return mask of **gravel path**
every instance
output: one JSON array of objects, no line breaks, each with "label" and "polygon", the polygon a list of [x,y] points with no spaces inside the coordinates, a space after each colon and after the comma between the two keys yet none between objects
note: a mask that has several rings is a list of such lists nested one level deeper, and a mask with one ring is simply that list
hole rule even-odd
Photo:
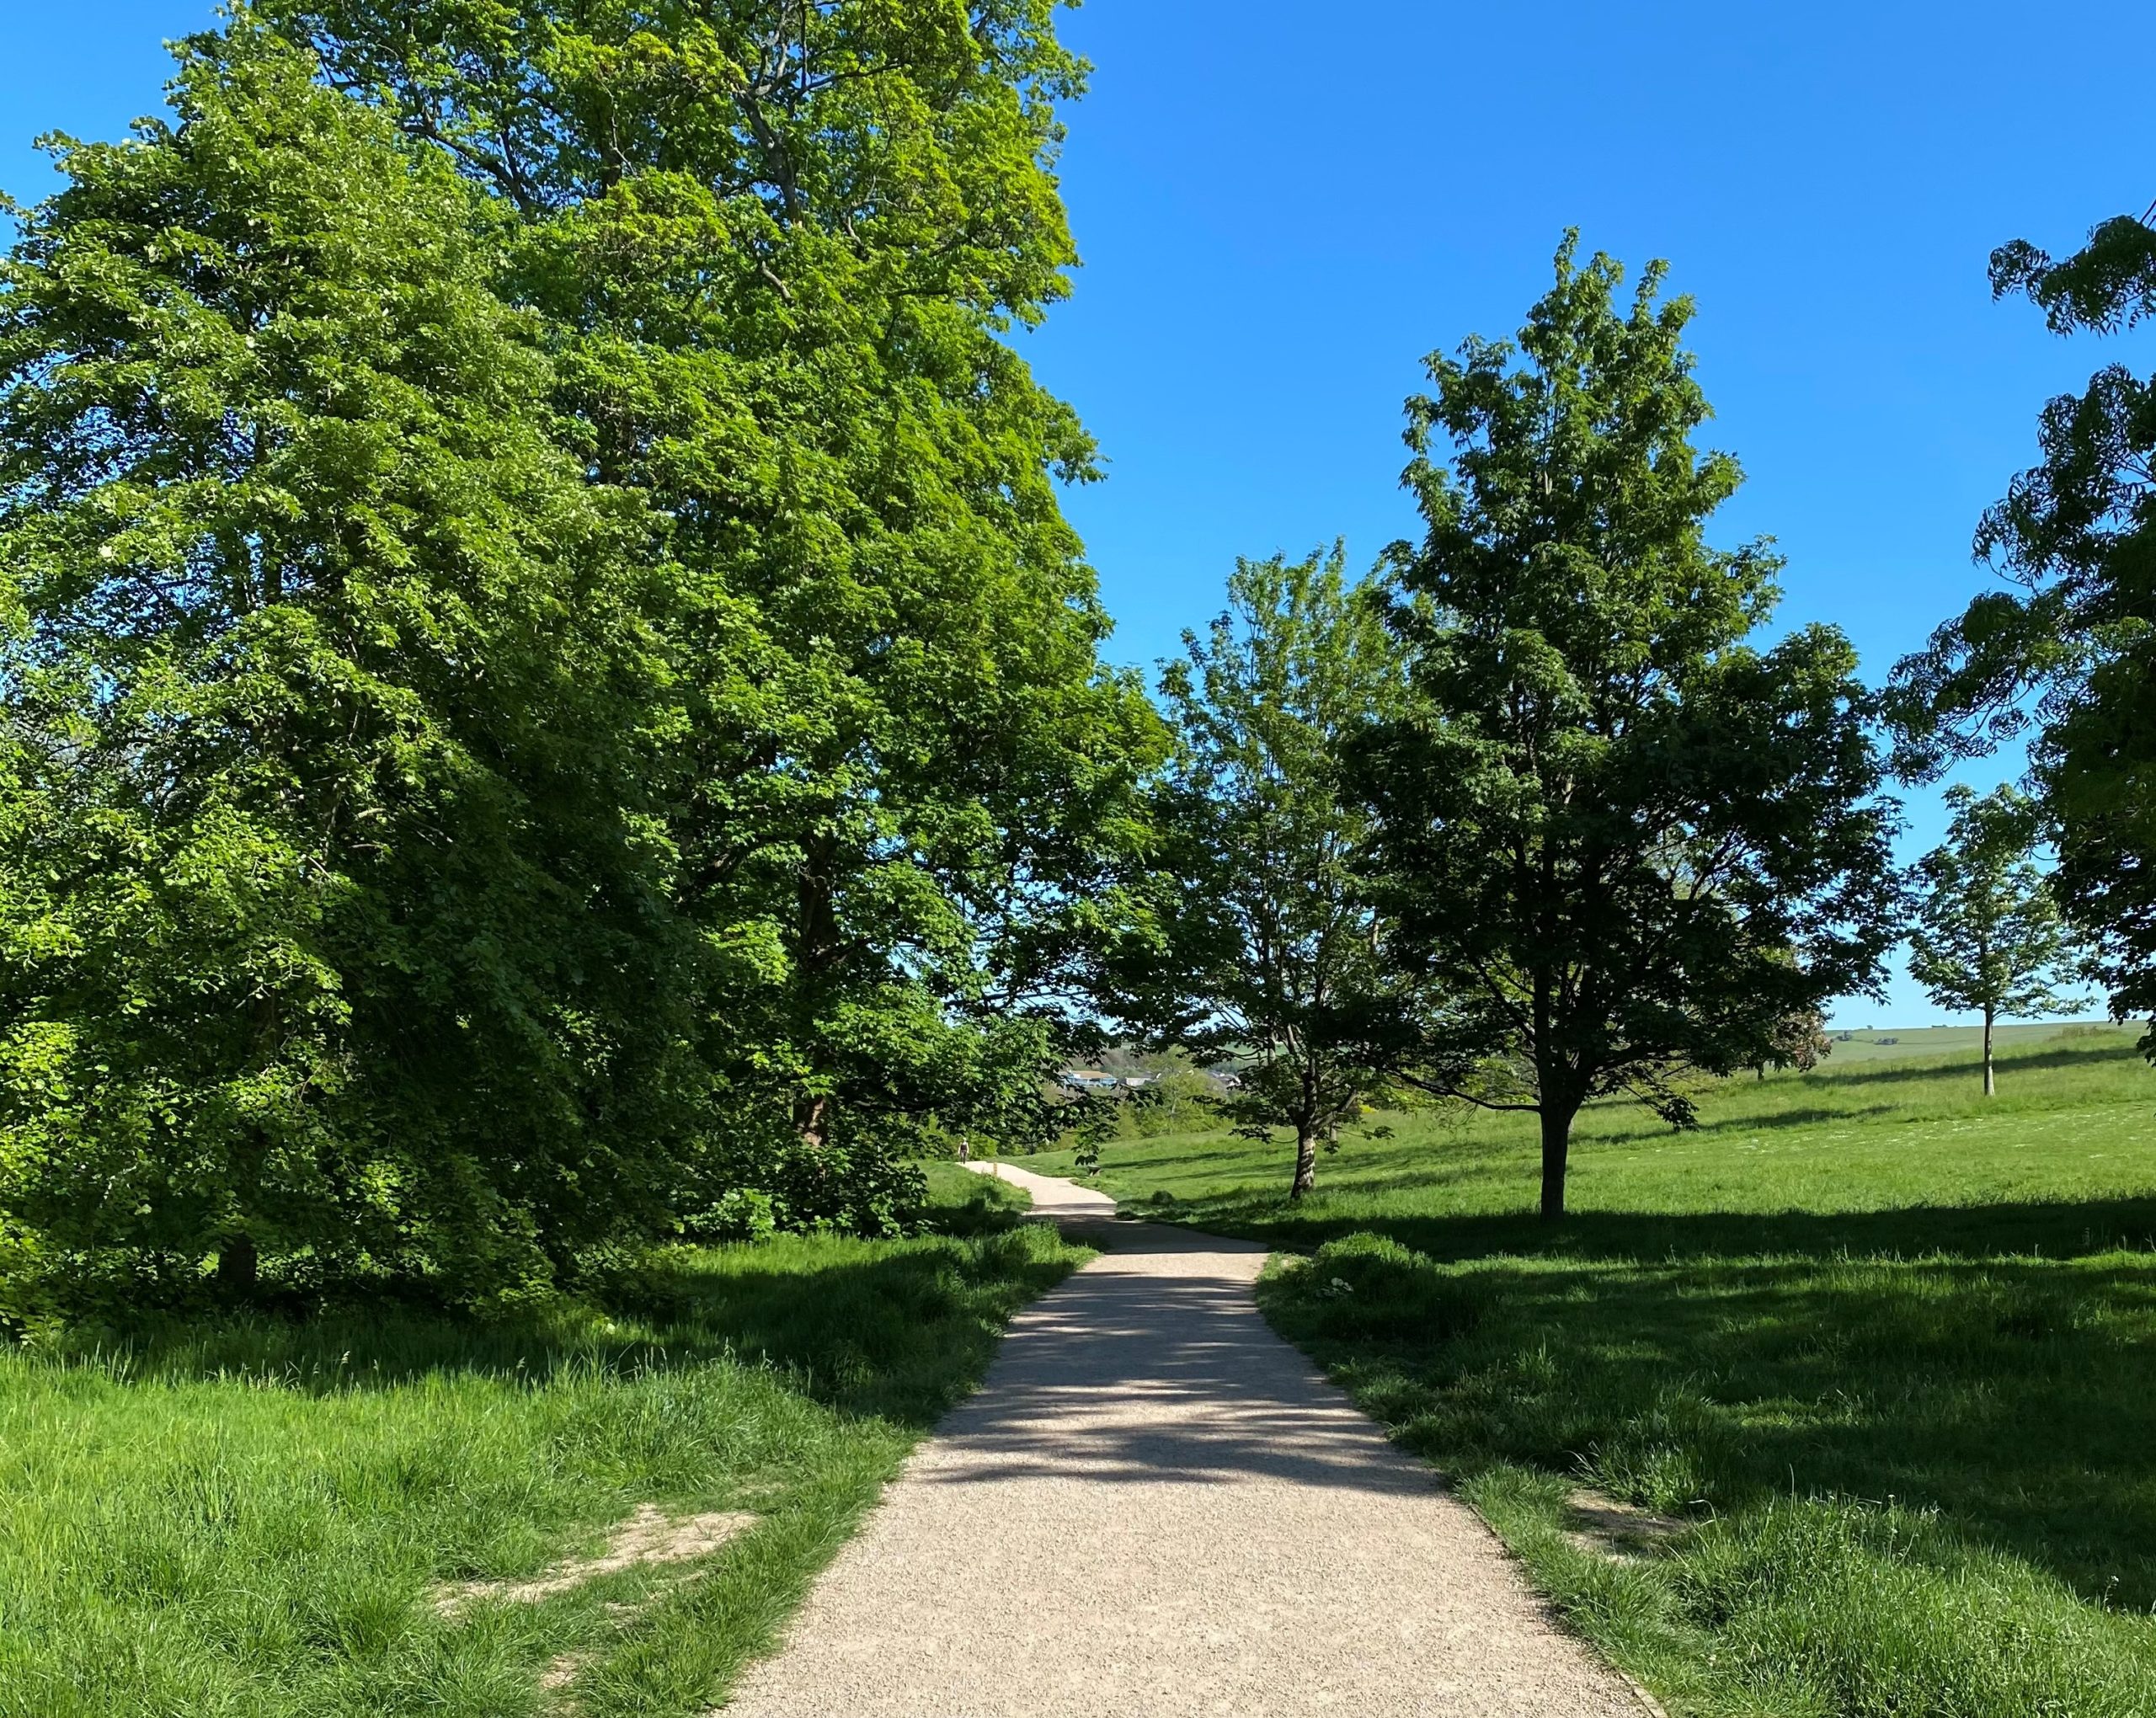
[{"label": "gravel path", "polygon": [[1182,1715],[1475,1715],[1475,1718],[1641,1718],[1649,1709],[1620,1678],[1553,1624],[1487,1529],[1268,1329],[1250,1293],[1265,1256],[1257,1246],[1160,1225],[1115,1222],[1106,1195],[1007,1166],[995,1171],[1033,1192],[1036,1207],[1113,1249],[1018,1315],[984,1385],[924,1443],[816,1587],[777,1655],[751,1669],[727,1710],[728,1718],[1182,1718]]}]

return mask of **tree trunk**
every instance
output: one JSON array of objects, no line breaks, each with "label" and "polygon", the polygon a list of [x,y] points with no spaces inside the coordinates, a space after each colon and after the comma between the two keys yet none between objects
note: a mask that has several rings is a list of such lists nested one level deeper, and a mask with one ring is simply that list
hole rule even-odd
[{"label": "tree trunk", "polygon": [[[823,1016],[833,974],[841,959],[833,880],[833,844],[827,837],[807,840],[797,882],[793,983],[796,1040],[806,1048],[809,1077],[820,1077],[826,1070],[819,1024]],[[794,1100],[792,1118],[798,1139],[812,1152],[820,1156],[830,1142],[830,1097],[827,1093],[802,1094]]]},{"label": "tree trunk", "polygon": [[1540,1217],[1546,1223],[1560,1222],[1565,1215],[1565,1193],[1570,1129],[1577,1110],[1572,1107],[1546,1103],[1540,1112],[1542,1162]]},{"label": "tree trunk", "polygon": [[1291,1201],[1299,1201],[1313,1189],[1315,1179],[1318,1139],[1316,1129],[1306,1123],[1298,1123],[1297,1128],[1296,1160],[1290,1195]]},{"label": "tree trunk", "polygon": [[1984,1094],[1988,1098],[1995,1095],[1995,1083],[1993,1063],[1993,1027],[1995,1010],[1987,1006],[1984,1014],[1983,1050]]},{"label": "tree trunk", "polygon": [[240,1300],[252,1295],[259,1281],[259,1251],[252,1236],[242,1232],[227,1236],[220,1245],[215,1279],[220,1292],[231,1298]]}]

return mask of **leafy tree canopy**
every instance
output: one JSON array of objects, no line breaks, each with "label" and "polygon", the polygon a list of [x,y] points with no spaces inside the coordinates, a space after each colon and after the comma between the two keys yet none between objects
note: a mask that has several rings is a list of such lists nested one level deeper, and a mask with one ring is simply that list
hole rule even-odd
[{"label": "leafy tree canopy", "polygon": [[1174,892],[1160,916],[1161,938],[1140,952],[1130,1006],[1161,1035],[1208,1057],[1238,1056],[1242,1084],[1228,1107],[1246,1128],[1290,1127],[1298,1143],[1291,1193],[1299,1198],[1313,1185],[1318,1148],[1388,1086],[1386,1021],[1400,1000],[1381,955],[1380,927],[1353,869],[1368,818],[1341,790],[1341,748],[1368,723],[1400,712],[1406,692],[1400,653],[1374,605],[1346,583],[1342,549],[1325,558],[1241,563],[1228,583],[1229,606],[1203,636],[1186,633],[1187,658],[1166,668],[1161,692],[1179,744],[1160,796],[1158,861]]},{"label": "leafy tree canopy", "polygon": [[[2093,946],[2118,1012],[2156,1012],[2156,490],[2148,474],[2156,448],[2156,384],[2116,363],[2099,370],[2083,392],[2051,400],[2039,419],[2040,465],[2018,476],[1977,529],[1976,554],[2002,574],[2007,588],[1987,590],[1897,669],[1892,706],[1904,773],[1929,780],[1956,759],[1983,755],[2005,741],[2028,740],[2036,808],[2058,850],[2053,887],[2068,915]],[[2156,307],[2156,230],[2124,216],[2097,227],[2082,251],[2057,262],[2025,240],[2004,246],[1991,259],[1994,293],[2026,292],[2057,332],[2114,333],[2142,323]]]},{"label": "leafy tree canopy", "polygon": [[1041,1124],[1030,1102],[1119,901],[1103,867],[1135,838],[1136,782],[1159,748],[1142,688],[1097,667],[1107,623],[1054,485],[1091,474],[1093,448],[1070,409],[1040,389],[1003,335],[1063,295],[1074,253],[1052,170],[1059,102],[1079,92],[1084,67],[1055,41],[1049,0],[905,0],[871,7],[764,0],[647,4],[263,0],[262,11],[314,45],[339,86],[378,101],[524,217],[517,292],[563,328],[563,403],[593,429],[595,470],[643,494],[669,521],[680,581],[668,639],[684,693],[667,830],[680,856],[679,899],[722,960],[705,1048],[737,1118],[782,1124],[816,1151],[848,1124],[867,1137],[939,1120],[1007,1132]]},{"label": "leafy tree canopy", "polygon": [[1113,877],[1143,827],[1138,784],[1162,748],[1142,686],[1098,664],[1107,623],[1056,486],[1091,474],[1091,443],[1006,340],[1063,294],[1073,253],[1053,173],[1057,104],[1082,82],[1043,3],[628,5],[259,2],[184,48],[173,116],[125,147],[64,146],[72,189],[28,216],[0,296],[1,772],[0,1079],[10,1111],[0,1216],[51,1251],[191,1273],[211,1251],[236,1286],[273,1254],[282,1278],[390,1268],[490,1293],[546,1276],[589,1242],[703,1223],[745,1187],[791,1219],[886,1227],[910,1198],[889,1150],[912,1137],[1034,1135],[1054,1124],[1043,1084],[1124,908]]},{"label": "leafy tree canopy", "polygon": [[211,1246],[239,1287],[271,1249],[319,1273],[367,1259],[489,1292],[527,1278],[568,1245],[653,1221],[684,1134],[679,970],[695,950],[667,927],[664,835],[639,791],[664,729],[670,674],[651,617],[664,607],[654,524],[638,497],[588,482],[533,323],[491,291],[504,234],[473,192],[375,113],[319,87],[311,62],[243,21],[183,54],[170,122],[147,121],[130,144],[56,146],[69,188],[30,212],[0,285],[0,1206],[77,1262],[188,1270]]},{"label": "leafy tree canopy", "polygon": [[1359,775],[1377,821],[1369,848],[1380,900],[1398,921],[1393,956],[1444,1004],[1427,1023],[1421,1078],[1433,1091],[1542,1118],[1545,1215],[1561,1215],[1570,1126],[1582,1103],[1601,1094],[1627,1094],[1681,1125],[1691,1117],[1680,1077],[1689,1070],[1723,1073],[1772,1058],[1779,1022],[1875,980],[1892,936],[1896,894],[1887,851],[1896,808],[1876,794],[1881,777],[1852,648],[1836,629],[1811,626],[1764,646],[1751,640],[1774,609],[1777,562],[1763,542],[1720,551],[1705,542],[1705,522],[1741,481],[1735,461],[1692,446],[1709,410],[1682,344],[1690,301],[1660,296],[1663,269],[1652,266],[1620,310],[1620,267],[1602,254],[1578,266],[1570,237],[1557,254],[1556,281],[1513,344],[1476,339],[1429,361],[1433,392],[1409,403],[1409,472],[1428,529],[1422,541],[1391,550],[1392,623],[1406,649],[1417,705],[1364,747]]},{"label": "leafy tree canopy", "polygon": [[1999,1017],[2032,1017],[2063,1011],[2072,1002],[2064,991],[2079,975],[2079,963],[2050,883],[2033,858],[2039,828],[2036,805],[2010,786],[1982,796],[1962,783],[1946,792],[1953,814],[1946,840],[1924,857],[1917,869],[1923,889],[1911,942],[1910,971],[1939,1007],[1953,1011],[1980,1011],[1983,1017],[1983,1071],[1986,1095],[1993,1091],[1993,1032]]}]

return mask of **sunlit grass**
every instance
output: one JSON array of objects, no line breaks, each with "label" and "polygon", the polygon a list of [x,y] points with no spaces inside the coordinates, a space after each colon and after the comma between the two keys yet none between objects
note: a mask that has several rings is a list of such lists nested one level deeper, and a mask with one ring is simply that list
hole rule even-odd
[{"label": "sunlit grass", "polygon": [[[2073,1202],[2156,1190],[2156,1075],[2137,1054],[2131,1032],[2057,1038],[2002,1056],[1999,1096],[1986,1101],[1973,1067],[1956,1057],[1876,1062],[1707,1083],[1697,1092],[1700,1126],[1682,1133],[1635,1106],[1609,1101],[1588,1107],[1576,1127],[1568,1201],[1577,1213],[1851,1212],[1927,1204]],[[1502,1216],[1531,1212],[1537,1195],[1534,1118],[1467,1111],[1371,1118],[1385,1138],[1345,1133],[1337,1152],[1321,1159],[1317,1195],[1294,1214],[1297,1228],[1321,1237],[1356,1215]],[[1253,1142],[1216,1132],[1109,1143],[1102,1155],[1100,1185],[1130,1202],[1164,1193],[1202,1207],[1209,1220],[1229,1223],[1246,1214],[1279,1234],[1293,1150],[1284,1139]],[[1027,1158],[1027,1166],[1051,1174],[1074,1171],[1070,1152]]]},{"label": "sunlit grass", "polygon": [[[891,1244],[809,1238],[667,1256],[618,1285],[602,1306],[557,1307],[546,1318],[483,1330],[431,1318],[197,1326],[0,1354],[0,1712],[8,1718],[422,1714],[492,1718],[574,1708],[591,1717],[701,1712],[774,1630],[911,1444],[978,1378],[1008,1314],[1081,1258],[1038,1225],[999,1226],[994,1214],[1009,1191],[942,1177],[955,1235]],[[623,1571],[537,1604],[483,1603],[445,1616],[431,1596],[444,1582],[529,1575],[602,1542],[607,1529],[648,1502],[670,1512],[753,1511],[758,1524],[697,1567]]]},{"label": "sunlit grass", "polygon": [[[1876,1718],[2151,1718],[2156,1701],[2156,1077],[2121,1032],[2017,1044],[2002,1061],[2000,1097],[1987,1103],[1967,1056],[1868,1061],[1704,1091],[1700,1131],[1680,1135],[1636,1112],[1602,1106],[1582,1120],[1568,1224],[1553,1232],[1537,1222],[1532,1127],[1504,1118],[1396,1120],[1392,1139],[1346,1139],[1302,1208],[1286,1204],[1286,1148],[1220,1136],[1111,1144],[1102,1185],[1155,1214],[1270,1240],[1287,1254],[1261,1290],[1268,1313],[1412,1448],[1451,1474],[1578,1624],[1678,1713]],[[1615,1547],[1582,1531],[1582,1487],[1683,1524],[1673,1538]]]}]

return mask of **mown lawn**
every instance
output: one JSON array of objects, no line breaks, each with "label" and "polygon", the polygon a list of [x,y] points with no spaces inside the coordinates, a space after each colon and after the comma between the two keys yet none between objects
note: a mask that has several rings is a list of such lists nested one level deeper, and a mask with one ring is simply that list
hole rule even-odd
[{"label": "mown lawn", "polygon": [[1986,1104],[1966,1058],[1869,1061],[1706,1091],[1700,1131],[1680,1136],[1641,1113],[1607,1107],[1584,1119],[1576,1151],[1572,1219],[1554,1234],[1535,1222],[1532,1133],[1508,1119],[1396,1122],[1396,1138],[1344,1140],[1301,1210],[1286,1207],[1287,1148],[1214,1136],[1110,1144],[1101,1184],[1161,1216],[1269,1240],[1284,1251],[1261,1291],[1268,1314],[1413,1449],[1450,1474],[1580,1626],[1679,1714],[1884,1718],[2150,1718],[2156,1714],[2156,1079],[2124,1034],[2079,1034],[2018,1045],[2002,1060],[2000,1097]]},{"label": "mown lawn", "polygon": [[[661,1715],[702,1711],[762,1646],[916,1438],[978,1379],[1007,1315],[1084,1257],[1040,1226],[999,1220],[1010,1191],[948,1170],[936,1177],[945,1235],[890,1244],[808,1238],[671,1255],[623,1283],[606,1305],[490,1330],[413,1316],[295,1325],[229,1323],[0,1353],[0,1714],[8,1718],[325,1718],[325,1715]],[[668,1513],[753,1512],[755,1526],[698,1564],[628,1569],[533,1603],[488,1598],[446,1614],[438,1597],[450,1582],[528,1576],[603,1545],[610,1529],[648,1504]]]}]

